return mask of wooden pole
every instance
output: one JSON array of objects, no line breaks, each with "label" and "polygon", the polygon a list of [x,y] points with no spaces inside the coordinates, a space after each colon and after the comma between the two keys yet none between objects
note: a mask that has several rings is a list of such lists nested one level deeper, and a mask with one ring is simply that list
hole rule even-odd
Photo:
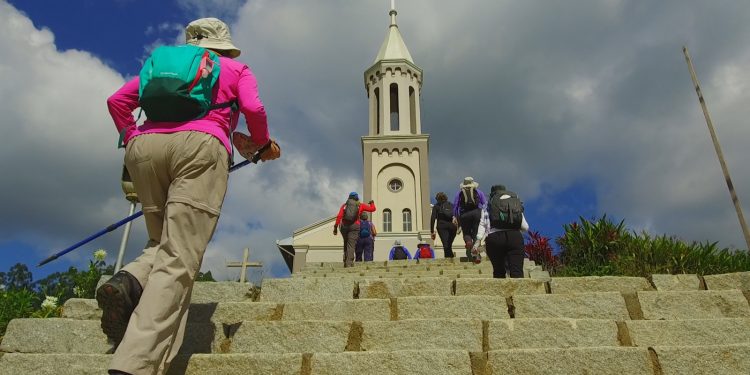
[{"label": "wooden pole", "polygon": [[746,224],[740,203],[732,182],[716,133],[703,96],[700,87],[687,47],[683,46],[683,51],[696,92],[709,130],[716,153],[720,163],[731,198],[734,205],[745,240],[748,251],[750,251],[750,233]]}]

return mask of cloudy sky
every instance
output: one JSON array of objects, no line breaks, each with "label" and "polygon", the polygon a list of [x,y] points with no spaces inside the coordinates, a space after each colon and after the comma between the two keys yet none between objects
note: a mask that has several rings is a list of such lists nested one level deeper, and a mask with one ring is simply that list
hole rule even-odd
[{"label": "cloudy sky", "polygon": [[[690,50],[739,198],[750,216],[750,168],[747,164],[750,108],[750,2],[738,0],[708,2],[695,0],[640,1],[602,0],[535,1],[506,0],[398,0],[398,25],[416,64],[425,71],[421,101],[423,132],[430,134],[431,192],[454,192],[464,176],[473,176],[484,188],[502,182],[523,196],[532,228],[552,238],[560,234],[564,223],[605,214],[635,230],[674,235],[689,241],[715,241],[726,247],[747,248],[681,50],[685,44]],[[178,43],[185,23],[202,16],[221,16],[231,25],[234,41],[243,51],[240,59],[254,70],[269,117],[271,133],[283,147],[282,159],[233,172],[219,226],[202,265],[221,279],[237,277],[239,271],[226,269],[223,262],[240,258],[244,247],[251,247],[251,259],[265,262],[264,270],[248,277],[288,274],[274,243],[300,227],[334,214],[347,192],[362,189],[361,138],[367,131],[367,99],[362,74],[372,63],[389,25],[387,0],[344,1],[258,0],[177,0],[154,2],[140,0],[43,2],[19,0],[0,0],[0,129],[0,197],[0,272],[19,261],[32,265],[128,215],[128,207],[119,185],[123,151],[115,148],[117,136],[104,104],[107,97],[139,70],[141,62],[156,45]],[[34,272],[35,279],[70,266],[85,267],[92,251],[105,247],[113,264],[122,234],[117,230]],[[146,239],[142,221],[135,222],[125,258],[133,259]]]}]

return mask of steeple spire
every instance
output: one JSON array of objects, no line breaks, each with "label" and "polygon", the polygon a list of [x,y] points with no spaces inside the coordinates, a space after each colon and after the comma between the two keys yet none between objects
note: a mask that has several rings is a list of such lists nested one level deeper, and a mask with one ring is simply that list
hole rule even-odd
[{"label": "steeple spire", "polygon": [[397,27],[396,18],[397,12],[395,8],[395,0],[391,0],[391,8],[389,12],[391,22],[390,26],[393,27]]},{"label": "steeple spire", "polygon": [[407,48],[399,31],[396,21],[397,12],[395,8],[395,0],[391,0],[391,8],[389,12],[390,18],[390,26],[388,32],[384,41],[380,48],[378,55],[376,56],[375,63],[385,60],[405,60],[409,62],[414,63],[412,58]]}]

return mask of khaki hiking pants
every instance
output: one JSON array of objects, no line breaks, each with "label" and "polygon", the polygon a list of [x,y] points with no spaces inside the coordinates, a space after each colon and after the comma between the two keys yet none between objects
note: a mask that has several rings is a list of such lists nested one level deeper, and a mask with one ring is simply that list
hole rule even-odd
[{"label": "khaki hiking pants", "polygon": [[355,251],[357,240],[359,239],[360,225],[361,224],[356,223],[348,225],[342,224],[340,227],[340,231],[343,238],[344,244],[344,252],[343,257],[344,267],[352,267],[355,259]]},{"label": "khaki hiking pants", "polygon": [[228,158],[226,150],[219,140],[208,134],[193,131],[168,134],[147,134],[138,136],[130,141],[126,148],[125,161],[142,205],[149,239],[143,254],[123,268],[137,279],[143,288],[141,299],[131,317],[124,338],[114,354],[110,368],[138,375],[164,374],[182,345],[194,279],[201,266],[202,258],[216,226],[227,187],[228,171]]}]

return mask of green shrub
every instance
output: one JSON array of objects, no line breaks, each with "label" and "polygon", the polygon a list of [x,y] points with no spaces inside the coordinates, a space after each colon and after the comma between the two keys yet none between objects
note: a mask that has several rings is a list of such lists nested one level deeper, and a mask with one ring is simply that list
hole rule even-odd
[{"label": "green shrub", "polygon": [[17,318],[26,318],[31,316],[34,312],[39,301],[37,296],[34,292],[27,289],[10,289],[0,291],[0,341],[4,335],[8,325],[11,320]]},{"label": "green shrub", "polygon": [[630,234],[625,228],[623,221],[616,225],[605,216],[595,221],[590,221],[580,216],[580,223],[564,224],[564,234],[555,241],[560,247],[560,261],[563,266],[557,274],[568,276],[593,275],[613,275],[617,273],[614,263],[630,238]]},{"label": "green shrub", "polygon": [[627,230],[622,220],[619,224],[614,224],[605,215],[595,221],[590,221],[580,217],[580,224],[576,222],[564,225],[565,232],[555,241],[560,247],[559,266],[549,270],[557,276],[611,275],[648,277],[653,274],[681,274],[685,273],[703,275],[745,271],[750,270],[750,254],[746,251],[718,248],[717,243],[687,243],[675,237],[665,235],[653,237],[644,231],[640,234]]}]

